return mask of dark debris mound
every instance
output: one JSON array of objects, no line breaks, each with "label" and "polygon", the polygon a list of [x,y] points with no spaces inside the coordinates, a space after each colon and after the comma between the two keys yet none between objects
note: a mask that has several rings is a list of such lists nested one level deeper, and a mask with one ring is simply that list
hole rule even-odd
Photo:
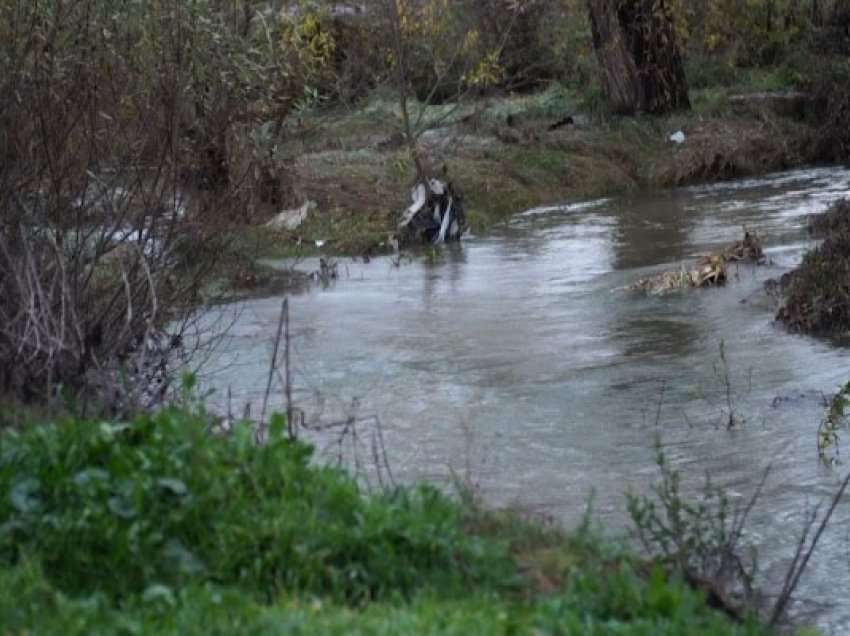
[{"label": "dark debris mound", "polygon": [[810,233],[815,236],[824,238],[829,236],[836,232],[840,232],[842,228],[850,227],[850,200],[846,199],[842,199],[832,205],[827,212],[810,216],[808,220],[808,228]]},{"label": "dark debris mound", "polygon": [[764,262],[765,258],[761,239],[755,232],[751,232],[744,228],[744,236],[742,240],[736,242],[724,249],[721,254],[726,262],[751,262],[759,264]]},{"label": "dark debris mound", "polygon": [[777,315],[777,319],[785,324],[791,331],[827,336],[844,336],[850,333],[850,201],[842,200],[835,204],[825,213],[810,223],[813,232],[824,236],[824,241],[820,246],[807,252],[800,266],[791,272],[784,287],[784,302]]}]

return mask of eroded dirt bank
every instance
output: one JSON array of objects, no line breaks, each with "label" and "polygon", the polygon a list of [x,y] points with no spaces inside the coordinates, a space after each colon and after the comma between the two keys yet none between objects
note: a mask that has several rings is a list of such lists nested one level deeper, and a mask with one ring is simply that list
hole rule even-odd
[{"label": "eroded dirt bank", "polygon": [[[694,112],[666,117],[610,118],[581,112],[569,95],[552,89],[536,95],[492,100],[453,110],[450,105],[425,110],[424,119],[434,122],[418,139],[427,162],[462,189],[471,228],[476,233],[519,211],[541,204],[749,176],[822,161],[816,128],[807,115],[805,99],[791,94],[732,96],[704,95],[695,100]],[[409,153],[399,133],[398,114],[393,101],[375,98],[359,110],[301,118],[291,126],[287,142],[281,150],[289,167],[286,205],[296,207],[315,202],[298,227],[274,229],[264,226],[247,234],[260,255],[273,256],[320,252],[330,254],[363,255],[389,250],[398,212],[406,206],[413,177]],[[681,144],[670,139],[679,130],[685,136]]]}]

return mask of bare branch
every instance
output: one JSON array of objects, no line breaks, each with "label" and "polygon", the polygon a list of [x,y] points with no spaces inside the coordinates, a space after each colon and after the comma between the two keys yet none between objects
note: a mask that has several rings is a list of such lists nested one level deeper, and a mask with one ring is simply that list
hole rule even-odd
[{"label": "bare branch", "polygon": [[770,626],[775,626],[785,613],[788,604],[804,573],[831,518],[850,482],[850,472],[841,483],[833,497],[827,510],[808,546],[806,544],[809,533],[817,518],[818,508],[814,510],[807,520],[791,565],[786,574],[785,582],[778,598],[774,605],[769,622]]}]

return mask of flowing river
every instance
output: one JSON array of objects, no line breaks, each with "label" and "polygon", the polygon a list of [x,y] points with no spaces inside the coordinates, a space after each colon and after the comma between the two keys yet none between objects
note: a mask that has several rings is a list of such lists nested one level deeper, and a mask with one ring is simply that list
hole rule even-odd
[{"label": "flowing river", "polygon": [[[850,192],[850,169],[820,168],[780,173],[761,178],[536,209],[525,212],[491,232],[398,267],[384,257],[366,263],[339,262],[340,279],[291,298],[293,398],[308,420],[379,416],[385,445],[397,481],[449,483],[454,473],[473,483],[487,502],[553,515],[569,527],[581,519],[593,493],[593,515],[613,531],[627,527],[624,491],[645,493],[657,477],[655,440],[660,439],[670,462],[681,472],[685,493],[699,493],[706,472],[738,502],[746,502],[769,465],[773,469],[748,524],[750,538],[758,547],[761,584],[769,594],[780,587],[808,512],[833,492],[848,466],[829,468],[818,461],[816,433],[826,398],[850,378],[850,352],[819,340],[789,334],[772,322],[776,307],[763,291],[763,282],[792,268],[810,245],[805,219]],[[229,388],[233,404],[252,403],[255,415],[262,403],[281,298],[266,298],[242,303],[230,331],[205,367],[220,404]],[[802,582],[792,614],[836,633],[850,633],[850,505],[841,504]],[[741,238],[743,226],[760,234],[769,260],[765,266],[732,265],[726,287],[651,296],[621,289],[641,277],[671,269]]]}]

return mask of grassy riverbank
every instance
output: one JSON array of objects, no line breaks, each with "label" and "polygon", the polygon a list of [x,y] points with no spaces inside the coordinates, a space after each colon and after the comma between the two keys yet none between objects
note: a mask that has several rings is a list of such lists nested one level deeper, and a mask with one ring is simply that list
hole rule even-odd
[{"label": "grassy riverbank", "polygon": [[[517,212],[537,205],[753,175],[819,161],[816,129],[807,119],[806,102],[773,74],[764,71],[741,85],[693,90],[694,111],[662,117],[610,117],[595,108],[593,98],[557,85],[533,95],[493,98],[461,106],[431,106],[421,111],[424,121],[433,123],[418,140],[426,160],[461,188],[472,230],[479,232]],[[412,163],[399,135],[400,116],[391,94],[378,93],[359,108],[304,115],[292,121],[281,153],[290,167],[290,186],[293,205],[309,200],[319,204],[298,229],[290,232],[248,231],[246,240],[264,257],[316,252],[353,255],[385,250],[400,210],[406,207],[409,188],[413,180]],[[680,129],[686,136],[683,144],[671,143],[669,136]],[[766,94],[762,89],[783,89]],[[562,124],[568,115],[574,123]]]},{"label": "grassy riverbank", "polygon": [[191,634],[228,633],[297,634],[307,633],[418,634],[757,634],[761,628],[732,622],[707,606],[701,594],[652,565],[607,544],[586,529],[570,533],[452,499],[428,487],[365,494],[345,472],[313,464],[308,446],[284,439],[279,420],[268,445],[256,447],[246,426],[227,436],[210,435],[208,418],[192,411],[172,409],[128,422],[69,421],[4,431],[0,442],[0,624],[8,634]]}]

